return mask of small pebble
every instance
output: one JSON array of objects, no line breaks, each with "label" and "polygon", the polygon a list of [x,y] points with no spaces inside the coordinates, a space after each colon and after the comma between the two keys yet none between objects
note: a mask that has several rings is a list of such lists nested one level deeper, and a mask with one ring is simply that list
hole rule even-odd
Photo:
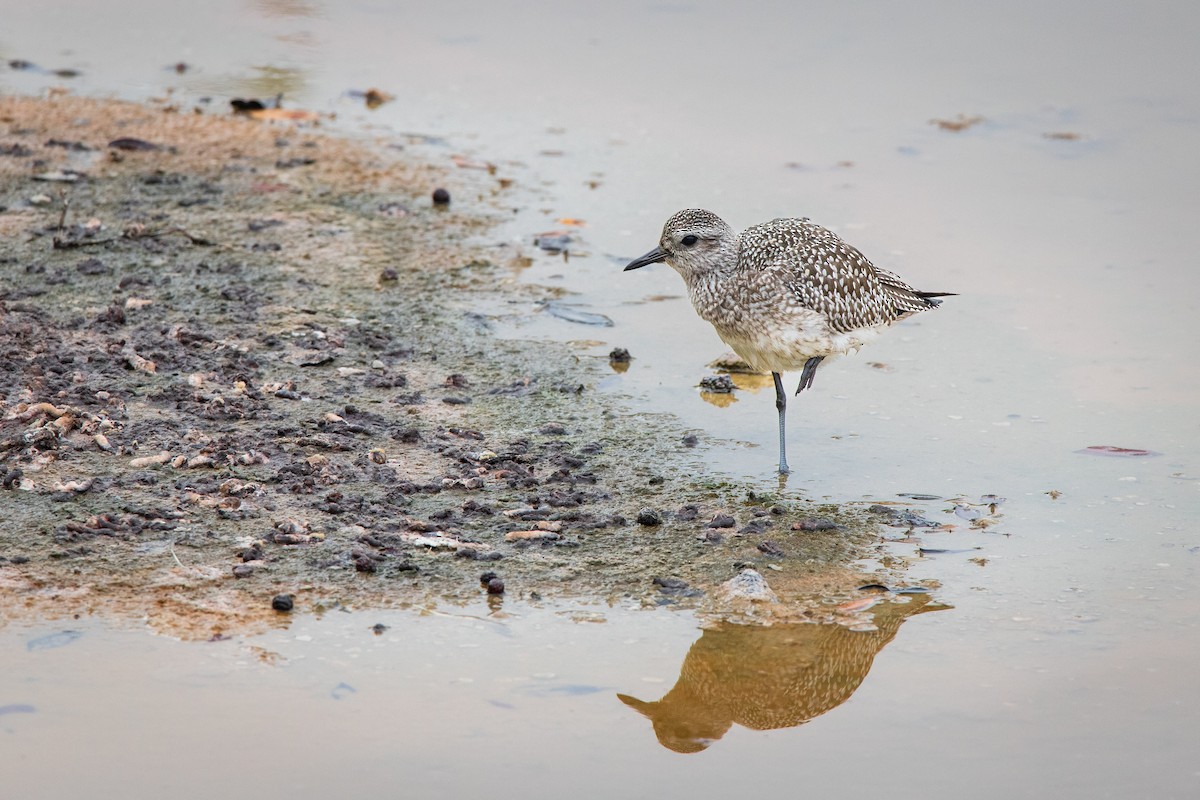
[{"label": "small pebble", "polygon": [[837,529],[839,526],[830,520],[825,518],[806,518],[796,522],[791,526],[794,531],[821,531]]},{"label": "small pebble", "polygon": [[739,574],[719,587],[718,594],[723,595],[727,600],[742,599],[758,602],[777,602],[777,597],[760,573],[752,569],[744,568]]},{"label": "small pebble", "polygon": [[702,391],[719,394],[728,394],[733,392],[735,387],[731,378],[727,375],[719,375],[717,376],[707,376],[701,379],[699,385]]},{"label": "small pebble", "polygon": [[656,511],[649,508],[642,508],[637,515],[637,522],[644,526],[657,526],[662,524],[662,516]]},{"label": "small pebble", "polygon": [[275,595],[271,602],[272,608],[277,611],[284,612],[288,612],[292,610],[294,605],[294,600],[292,595],[288,594]]},{"label": "small pebble", "polygon": [[627,349],[618,347],[612,350],[609,355],[610,362],[621,363],[626,363],[630,362],[632,358],[630,353]]},{"label": "small pebble", "polygon": [[688,434],[683,437],[682,442],[685,447],[692,448],[696,447],[699,441],[698,437],[693,434]]},{"label": "small pebble", "polygon": [[658,587],[660,594],[671,597],[696,597],[700,596],[704,593],[697,589],[691,588],[687,582],[681,579],[672,577],[657,577],[653,579],[653,584]]},{"label": "small pebble", "polygon": [[705,527],[714,528],[733,528],[736,524],[736,520],[731,515],[725,514],[717,514]]},{"label": "small pebble", "polygon": [[491,580],[499,578],[496,572],[491,571],[483,573],[480,577],[480,582],[482,586],[487,586]]},{"label": "small pebble", "polygon": [[462,548],[455,552],[454,556],[458,558],[483,561],[494,561],[501,560],[504,556],[499,550],[484,551],[468,548]]},{"label": "small pebble", "polygon": [[449,205],[451,199],[448,191],[443,188],[436,188],[432,194],[432,200],[434,205],[443,206]]},{"label": "small pebble", "polygon": [[251,576],[254,572],[254,568],[246,564],[239,564],[232,567],[232,572],[235,578],[246,578]]},{"label": "small pebble", "polygon": [[377,623],[371,627],[371,631],[376,635],[381,635],[388,629],[387,625],[381,623]]},{"label": "small pebble", "polygon": [[652,583],[661,589],[672,590],[678,590],[688,588],[688,583],[682,579],[670,577],[654,577]]},{"label": "small pebble", "polygon": [[486,585],[488,595],[496,595],[503,594],[505,590],[505,586],[503,582],[500,578],[492,578]]},{"label": "small pebble", "polygon": [[738,532],[742,534],[759,534],[764,533],[767,527],[771,524],[770,520],[762,518],[753,518],[744,526]]}]

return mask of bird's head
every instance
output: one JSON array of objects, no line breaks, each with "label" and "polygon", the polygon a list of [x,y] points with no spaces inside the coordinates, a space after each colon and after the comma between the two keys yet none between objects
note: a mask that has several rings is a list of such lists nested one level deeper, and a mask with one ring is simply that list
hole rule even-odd
[{"label": "bird's head", "polygon": [[729,268],[737,263],[737,236],[725,222],[712,212],[700,209],[688,209],[677,212],[669,218],[664,226],[658,247],[631,262],[625,267],[625,271],[636,269],[654,263],[665,262],[687,279],[724,268]]}]

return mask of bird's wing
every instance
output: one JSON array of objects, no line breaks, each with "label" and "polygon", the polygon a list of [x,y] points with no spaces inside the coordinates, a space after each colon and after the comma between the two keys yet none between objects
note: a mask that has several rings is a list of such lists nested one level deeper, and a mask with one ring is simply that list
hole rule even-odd
[{"label": "bird's wing", "polygon": [[891,272],[877,267],[875,269],[883,289],[893,301],[895,310],[898,318],[939,305],[940,301],[932,298],[945,294],[923,292],[916,289]]},{"label": "bird's wing", "polygon": [[794,301],[825,316],[832,331],[842,332],[889,323],[914,310],[907,307],[911,302],[905,300],[903,291],[914,291],[892,273],[879,270],[863,255],[832,232],[805,219],[779,219],[749,228],[742,235],[740,265],[742,269],[761,269],[775,275]]}]

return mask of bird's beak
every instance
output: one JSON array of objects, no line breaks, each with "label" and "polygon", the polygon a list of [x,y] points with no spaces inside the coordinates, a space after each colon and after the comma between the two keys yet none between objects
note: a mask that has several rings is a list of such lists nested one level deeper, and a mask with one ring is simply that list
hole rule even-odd
[{"label": "bird's beak", "polygon": [[663,262],[667,258],[667,253],[660,248],[656,248],[632,261],[624,267],[624,271],[628,271],[640,268],[650,264]]}]

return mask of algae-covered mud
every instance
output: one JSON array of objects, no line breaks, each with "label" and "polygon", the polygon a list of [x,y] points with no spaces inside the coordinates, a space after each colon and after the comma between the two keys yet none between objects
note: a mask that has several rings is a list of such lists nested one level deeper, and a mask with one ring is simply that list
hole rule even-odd
[{"label": "algae-covered mud", "polygon": [[[562,345],[499,340],[478,308],[495,302],[497,292],[536,292],[531,288],[501,288],[512,247],[488,240],[503,182],[484,172],[454,171],[415,161],[392,141],[355,141],[324,136],[316,126],[62,96],[0,99],[0,456],[4,525],[0,530],[0,601],[5,619],[93,614],[115,619],[146,619],[157,630],[192,639],[261,628],[283,610],[462,603],[485,592],[531,599],[560,596],[701,606],[720,612],[770,607],[776,616],[809,618],[861,611],[855,588],[880,581],[848,566],[880,538],[871,514],[777,497],[695,475],[695,442],[668,419],[629,415],[614,396],[592,391],[607,363],[579,357]],[[430,201],[435,188],[449,191],[450,205]]]}]

